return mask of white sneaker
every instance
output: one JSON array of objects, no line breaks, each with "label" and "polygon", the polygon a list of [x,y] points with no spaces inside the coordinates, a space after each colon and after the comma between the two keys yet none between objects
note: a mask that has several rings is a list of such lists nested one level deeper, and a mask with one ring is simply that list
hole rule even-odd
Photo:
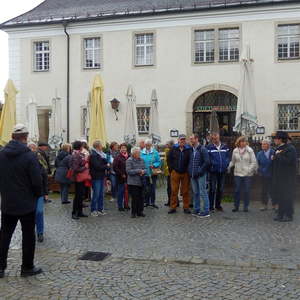
[{"label": "white sneaker", "polygon": [[93,211],[91,214],[92,217],[98,217],[98,212],[97,211]]},{"label": "white sneaker", "polygon": [[116,201],[115,200],[113,197],[108,201],[112,202]]},{"label": "white sneaker", "polygon": [[106,213],[102,210],[103,211],[98,211],[98,216],[103,216],[107,214],[108,213]]}]

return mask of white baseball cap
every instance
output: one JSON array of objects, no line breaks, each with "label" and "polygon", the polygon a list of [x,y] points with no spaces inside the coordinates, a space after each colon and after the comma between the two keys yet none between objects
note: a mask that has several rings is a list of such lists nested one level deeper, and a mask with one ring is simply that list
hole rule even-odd
[{"label": "white baseball cap", "polygon": [[24,134],[29,133],[27,127],[23,124],[19,124],[21,123],[17,124],[14,126],[13,133],[16,134]]}]

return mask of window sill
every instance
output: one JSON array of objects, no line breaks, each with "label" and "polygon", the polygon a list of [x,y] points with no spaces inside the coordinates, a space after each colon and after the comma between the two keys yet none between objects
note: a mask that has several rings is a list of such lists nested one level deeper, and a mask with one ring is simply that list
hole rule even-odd
[{"label": "window sill", "polygon": [[46,70],[33,70],[34,73],[45,73],[50,72],[50,69]]},{"label": "window sill", "polygon": [[148,67],[153,67],[156,65],[152,64],[148,64],[150,65],[134,65],[135,68],[139,68]]},{"label": "window sill", "polygon": [[99,70],[103,68],[100,67],[83,67],[83,70]]},{"label": "window sill", "polygon": [[300,61],[300,57],[296,58],[277,58],[277,61],[280,62],[287,62],[296,61]]}]

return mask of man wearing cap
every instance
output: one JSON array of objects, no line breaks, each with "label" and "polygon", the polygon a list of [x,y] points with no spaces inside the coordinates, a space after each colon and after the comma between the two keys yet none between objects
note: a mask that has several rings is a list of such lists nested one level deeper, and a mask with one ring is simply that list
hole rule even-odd
[{"label": "man wearing cap", "polygon": [[190,187],[190,178],[188,172],[188,167],[191,153],[192,149],[186,142],[186,135],[183,134],[179,135],[178,144],[174,145],[170,151],[168,157],[168,165],[170,170],[171,178],[171,185],[172,189],[171,196],[171,202],[170,209],[168,213],[171,214],[176,213],[177,203],[177,199],[180,186],[183,197],[183,205],[184,213],[188,214],[192,213],[189,208],[190,202],[190,197],[189,193]]},{"label": "man wearing cap", "polygon": [[288,134],[282,131],[278,131],[274,137],[274,141],[277,147],[274,154],[272,158],[273,162],[272,169],[272,180],[275,200],[278,205],[278,213],[274,220],[281,222],[289,222],[293,220],[293,214],[294,212],[293,205],[295,194],[296,187],[297,155],[295,147],[288,143]]},{"label": "man wearing cap", "polygon": [[23,124],[17,124],[13,130],[12,139],[0,152],[0,182],[1,204],[1,220],[0,243],[0,278],[4,277],[4,273],[7,266],[7,258],[10,242],[18,221],[20,221],[22,230],[22,246],[23,254],[22,259],[21,276],[25,277],[35,275],[41,273],[41,269],[34,266],[35,240],[35,212],[37,199],[42,196],[42,179],[39,164],[35,154],[27,147],[28,130]]}]

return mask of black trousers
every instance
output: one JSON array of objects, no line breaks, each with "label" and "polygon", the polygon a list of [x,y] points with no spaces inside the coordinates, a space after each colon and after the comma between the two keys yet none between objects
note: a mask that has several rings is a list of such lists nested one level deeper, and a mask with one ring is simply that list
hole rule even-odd
[{"label": "black trousers", "polygon": [[209,190],[210,210],[212,210],[215,208],[221,208],[221,203],[223,195],[225,179],[225,173],[210,173],[209,176],[209,186],[210,186]]},{"label": "black trousers", "polygon": [[72,214],[76,214],[77,215],[82,214],[83,205],[83,201],[85,194],[85,186],[83,182],[75,182],[75,194],[73,202],[73,209]]},{"label": "black trousers", "polygon": [[35,242],[35,211],[25,215],[21,216],[8,215],[3,213],[2,212],[1,219],[0,244],[0,269],[6,269],[7,265],[7,260],[8,252],[12,236],[15,230],[18,221],[20,221],[22,230],[22,269],[29,269],[33,268],[34,264]]},{"label": "black trousers", "polygon": [[131,214],[134,215],[141,215],[143,212],[144,206],[143,187],[141,186],[128,185],[128,190],[130,195],[132,199],[131,206]]},{"label": "black trousers", "polygon": [[262,188],[261,193],[261,197],[262,204],[267,205],[268,205],[269,199],[273,200],[272,201],[272,205],[273,205],[277,204],[274,198],[273,196],[272,198],[272,178],[270,177],[260,177],[261,181]]},{"label": "black trousers", "polygon": [[295,189],[294,185],[285,185],[287,186],[282,186],[280,190],[279,187],[276,192],[276,204],[278,204],[278,216],[281,218],[286,216],[287,217],[293,217],[294,211],[294,205]]}]

